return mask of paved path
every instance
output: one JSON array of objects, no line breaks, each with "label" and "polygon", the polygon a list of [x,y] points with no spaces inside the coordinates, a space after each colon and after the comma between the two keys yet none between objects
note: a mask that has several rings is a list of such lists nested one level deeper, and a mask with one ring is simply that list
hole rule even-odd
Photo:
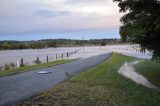
[{"label": "paved path", "polygon": [[149,81],[147,78],[142,75],[141,75],[135,71],[134,65],[140,62],[139,60],[137,61],[127,63],[129,62],[127,62],[122,65],[118,71],[119,73],[128,78],[132,80],[138,84],[142,85],[149,88],[155,89],[159,91],[160,89]]},{"label": "paved path", "polygon": [[[68,63],[52,67],[41,69],[36,70],[28,72],[26,72],[18,74],[0,78],[0,106],[6,105],[10,105],[17,102],[24,100],[42,92],[66,80],[67,79],[66,72],[72,75],[73,75],[77,74],[103,62],[111,56],[111,53],[107,53],[109,54],[104,54],[92,57],[86,59],[82,59]],[[49,74],[37,74],[38,71],[45,71],[43,70],[51,71],[51,73]]]}]

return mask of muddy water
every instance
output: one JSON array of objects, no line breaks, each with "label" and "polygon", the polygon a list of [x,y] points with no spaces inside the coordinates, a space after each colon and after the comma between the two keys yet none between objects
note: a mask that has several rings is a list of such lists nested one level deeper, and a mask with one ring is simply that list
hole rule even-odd
[{"label": "muddy water", "polygon": [[66,55],[67,52],[70,52],[75,50],[75,48],[49,48],[47,49],[34,49],[18,50],[6,50],[0,51],[0,66],[5,66],[3,65],[12,63],[16,64],[18,60],[19,62],[22,57],[24,59],[24,63],[27,64],[33,64],[37,57],[39,57],[42,62],[46,61],[46,57],[48,54],[49,58],[50,61],[55,60],[56,56],[57,53],[59,56],[60,57],[63,52]]},{"label": "muddy water", "polygon": [[7,62],[7,64],[13,63],[16,64],[18,60],[19,62],[22,57],[24,60],[24,64],[28,65],[29,64],[33,64],[37,57],[39,57],[41,62],[45,62],[46,61],[46,57],[48,54],[49,58],[49,61],[54,61],[56,57],[56,54],[58,54],[59,60],[63,52],[65,56],[67,52],[70,52],[76,50],[81,49],[78,53],[71,56],[70,58],[85,58],[101,54],[111,52],[116,52],[121,53],[125,55],[132,56],[140,58],[150,59],[151,57],[150,52],[142,53],[135,49],[136,48],[134,47],[138,45],[108,45],[109,46],[105,46],[101,47],[99,46],[85,47],[84,49],[81,47],[67,47],[55,48],[41,49],[37,49],[17,50],[4,50],[0,51],[0,67],[4,66]]}]

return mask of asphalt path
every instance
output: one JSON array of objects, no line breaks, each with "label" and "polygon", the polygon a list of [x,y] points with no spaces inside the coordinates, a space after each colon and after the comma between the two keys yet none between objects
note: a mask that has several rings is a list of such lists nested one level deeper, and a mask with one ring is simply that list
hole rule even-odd
[{"label": "asphalt path", "polygon": [[[20,101],[21,101],[25,100],[42,92],[49,89],[62,82],[68,79],[68,75],[65,74],[67,73],[70,75],[75,75],[87,70],[103,62],[110,57],[111,57],[112,54],[110,53],[106,54],[102,54],[100,55],[78,60],[64,64],[59,65],[51,67],[45,68],[27,72],[17,74],[9,76],[4,77],[0,77],[0,106],[9,106]],[[38,74],[36,73],[40,71],[49,71],[52,73],[46,74]]]}]

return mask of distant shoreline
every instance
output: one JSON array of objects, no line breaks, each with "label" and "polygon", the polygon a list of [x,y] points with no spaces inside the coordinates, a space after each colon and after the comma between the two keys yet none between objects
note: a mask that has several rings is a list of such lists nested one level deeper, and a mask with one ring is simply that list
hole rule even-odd
[{"label": "distant shoreline", "polygon": [[129,43],[124,43],[119,39],[98,39],[84,40],[80,40],[64,39],[44,39],[46,40],[30,41],[0,41],[0,50],[14,50],[31,49],[42,49],[49,48],[66,47],[72,47],[89,46],[99,46],[112,45],[116,45],[127,44]]}]

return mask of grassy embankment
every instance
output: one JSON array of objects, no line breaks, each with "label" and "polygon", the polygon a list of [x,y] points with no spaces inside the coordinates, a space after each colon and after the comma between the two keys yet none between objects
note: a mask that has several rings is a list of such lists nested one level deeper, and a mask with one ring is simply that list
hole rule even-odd
[{"label": "grassy embankment", "polygon": [[160,64],[157,63],[153,61],[147,60],[145,61],[143,61],[135,65],[136,71],[144,76],[151,82],[156,85],[160,87]]},{"label": "grassy embankment", "polygon": [[106,61],[102,64],[98,66],[71,78],[70,80],[58,85],[52,89],[43,93],[36,97],[34,97],[29,100],[25,101],[18,105],[46,105],[51,106],[49,105],[60,106],[64,105],[67,106],[111,106],[115,105],[122,106],[151,106],[160,105],[160,92],[138,85],[132,81],[126,78],[119,74],[118,73],[117,71],[123,63],[127,61],[132,61],[136,59],[134,58],[114,53],[110,59]]},{"label": "grassy embankment", "polygon": [[59,60],[57,61],[56,61],[45,63],[34,65],[30,65],[18,68],[14,68],[7,70],[0,71],[0,77],[1,77],[5,76],[19,73],[33,70],[38,69],[49,67],[57,65],[62,64],[73,61],[75,60]]}]

